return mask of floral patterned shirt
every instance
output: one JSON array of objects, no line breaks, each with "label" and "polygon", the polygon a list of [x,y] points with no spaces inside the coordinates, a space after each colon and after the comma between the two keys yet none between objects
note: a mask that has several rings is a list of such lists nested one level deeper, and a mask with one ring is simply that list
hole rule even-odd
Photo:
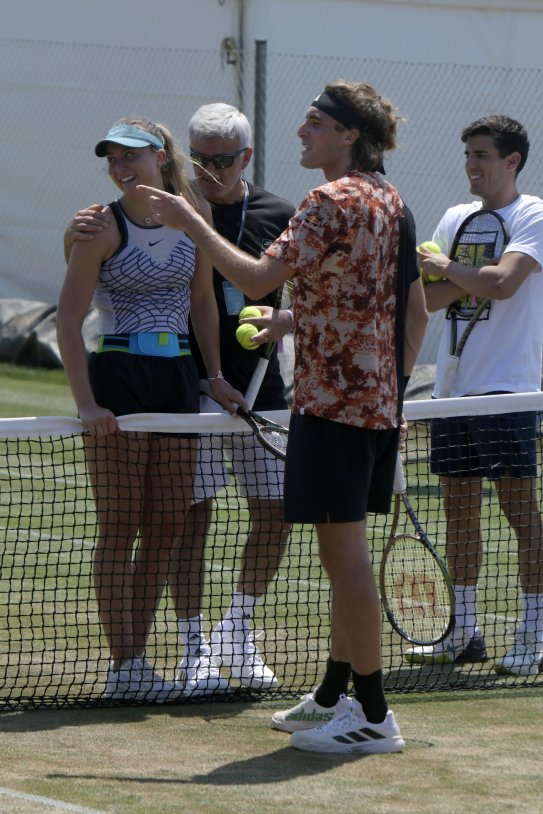
[{"label": "floral patterned shirt", "polygon": [[302,202],[285,231],[265,252],[293,269],[295,327],[294,332],[295,364],[293,412],[313,415],[354,426],[372,429],[388,429],[398,425],[398,390],[396,360],[396,298],[398,271],[399,220],[404,210],[398,191],[378,174],[352,171],[344,176],[311,191]]}]

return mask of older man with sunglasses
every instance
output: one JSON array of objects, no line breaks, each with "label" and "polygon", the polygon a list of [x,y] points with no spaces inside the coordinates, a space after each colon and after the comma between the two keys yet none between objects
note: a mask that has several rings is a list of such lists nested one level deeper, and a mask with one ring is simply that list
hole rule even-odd
[{"label": "older man with sunglasses", "polygon": [[[168,581],[176,609],[183,653],[176,678],[186,692],[194,695],[221,692],[228,688],[228,681],[218,672],[221,666],[229,669],[232,677],[251,689],[269,689],[278,685],[278,680],[259,653],[250,624],[255,607],[275,577],[288,539],[289,527],[284,521],[282,508],[283,464],[253,442],[252,435],[241,435],[231,441],[225,437],[225,448],[216,450],[202,438],[200,467],[196,477],[194,503],[189,512],[184,544]],[[190,154],[198,187],[211,203],[215,230],[230,242],[256,257],[260,257],[286,227],[295,208],[289,202],[244,180],[243,173],[252,158],[251,126],[244,114],[231,105],[216,103],[200,107],[189,121]],[[237,584],[230,606],[208,640],[204,632],[201,610],[204,575],[204,547],[210,522],[213,497],[227,482],[226,459],[230,460],[241,494],[247,499],[250,521]],[[262,330],[259,340],[271,337],[269,330],[287,333],[289,316],[285,312],[275,313],[273,329],[269,320],[275,301],[273,293],[257,301],[250,300],[214,269],[214,286],[219,313],[222,374],[234,387],[245,392],[260,356],[258,352],[242,348],[235,337],[240,312],[248,303],[262,306],[263,318],[257,321]],[[286,409],[285,388],[275,351],[255,403],[256,411]],[[102,228],[105,217],[97,205],[78,213],[69,225],[65,237],[67,254],[74,240],[86,240]],[[191,341],[191,348],[200,369],[202,381],[206,375],[196,341]],[[220,408],[203,395],[200,410],[215,412]]]}]

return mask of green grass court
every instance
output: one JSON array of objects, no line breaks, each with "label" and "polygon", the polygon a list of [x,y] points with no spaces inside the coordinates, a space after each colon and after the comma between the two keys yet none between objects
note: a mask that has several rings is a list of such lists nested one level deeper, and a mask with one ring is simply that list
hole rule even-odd
[{"label": "green grass court", "polygon": [[[300,530],[255,625],[267,633],[261,645],[282,681],[281,691],[262,698],[242,696],[227,703],[184,703],[165,706],[94,707],[86,702],[99,697],[107,661],[94,608],[90,571],[94,523],[92,502],[80,475],[85,461],[77,438],[69,444],[24,442],[15,455],[9,443],[0,456],[0,518],[2,563],[0,583],[0,722],[3,746],[0,812],[78,811],[139,814],[145,812],[286,812],[418,812],[441,814],[452,812],[539,812],[542,786],[541,678],[505,679],[494,675],[492,661],[475,669],[415,668],[401,661],[403,644],[384,621],[383,642],[390,699],[408,746],[402,755],[344,758],[303,753],[290,749],[288,736],[269,729],[272,709],[292,705],[292,699],[316,685],[327,649],[327,593],[308,531]],[[484,583],[486,614],[484,621],[490,656],[502,652],[517,619],[516,547],[496,512],[491,490],[487,491],[487,538]],[[208,556],[207,618],[218,619],[222,597],[229,597],[247,516],[244,504],[231,489],[219,496],[215,518],[216,536]],[[62,372],[34,371],[1,365],[2,417],[75,414]],[[443,529],[436,486],[426,474],[422,431],[416,454],[409,452],[408,479],[420,478],[413,503],[429,532],[443,545]],[[173,669],[177,659],[175,623],[164,600],[153,641],[159,669]],[[379,522],[372,529],[376,567],[388,529]],[[9,712],[9,699],[16,692],[27,708]],[[53,706],[32,710],[37,698]],[[12,493],[1,488],[9,472]]]}]

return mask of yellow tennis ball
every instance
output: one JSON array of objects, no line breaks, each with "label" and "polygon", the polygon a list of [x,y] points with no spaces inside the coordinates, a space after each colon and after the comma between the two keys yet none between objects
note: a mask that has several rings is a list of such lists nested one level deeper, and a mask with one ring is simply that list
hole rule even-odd
[{"label": "yellow tennis ball", "polygon": [[[424,248],[431,252],[440,253],[441,249],[435,242],[431,241],[426,241],[416,248]],[[438,281],[444,279],[438,275],[425,275],[426,279],[430,282]]]},{"label": "yellow tennis ball", "polygon": [[239,319],[242,319],[254,317],[261,318],[262,314],[261,310],[255,306],[247,306],[242,309],[239,315]]},{"label": "yellow tennis ball", "polygon": [[250,350],[254,350],[258,348],[258,344],[252,342],[251,338],[259,333],[259,329],[251,323],[247,323],[239,326],[236,331],[236,338],[243,348]]}]

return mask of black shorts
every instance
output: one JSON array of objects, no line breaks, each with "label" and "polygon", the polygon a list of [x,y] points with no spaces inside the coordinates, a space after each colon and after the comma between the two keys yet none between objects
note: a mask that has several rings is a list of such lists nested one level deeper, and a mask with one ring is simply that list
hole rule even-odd
[{"label": "black shorts", "polygon": [[197,368],[192,355],[171,357],[149,356],[111,351],[105,353],[91,353],[89,359],[89,373],[91,385],[97,404],[110,410],[117,416],[131,414],[161,412],[166,413],[199,413],[199,385]]},{"label": "black shorts", "polygon": [[517,478],[535,477],[537,473],[537,452],[536,429],[537,414],[533,412],[433,419],[431,423],[431,471],[435,474],[455,477],[484,476],[491,480],[498,479],[507,473],[510,477]]},{"label": "black shorts", "polygon": [[356,522],[364,519],[367,512],[386,513],[390,510],[399,440],[399,428],[387,430],[374,430],[355,427],[309,415],[291,415],[285,475],[284,501],[286,521],[294,523],[327,523]]}]

